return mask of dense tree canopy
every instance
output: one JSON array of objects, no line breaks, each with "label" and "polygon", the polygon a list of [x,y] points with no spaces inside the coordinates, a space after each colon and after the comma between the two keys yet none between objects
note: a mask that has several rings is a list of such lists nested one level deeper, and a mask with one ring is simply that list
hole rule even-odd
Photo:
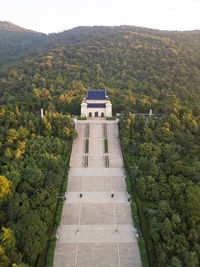
[{"label": "dense tree canopy", "polygon": [[164,115],[161,118],[153,117],[146,118],[142,116],[135,116],[130,114],[128,118],[120,122],[120,133],[123,150],[128,160],[128,166],[137,166],[138,169],[132,173],[131,177],[136,185],[136,189],[143,204],[143,208],[149,225],[149,234],[156,249],[158,266],[199,266],[200,258],[200,175],[200,141],[199,114],[196,118],[191,111],[179,105],[179,108]]},{"label": "dense tree canopy", "polygon": [[[193,108],[198,110],[200,90],[200,71],[199,67],[200,57],[199,51],[200,47],[200,31],[186,32],[172,32],[153,30],[136,27],[122,26],[120,27],[80,27],[58,34],[53,34],[46,36],[40,46],[35,48],[34,57],[28,52],[25,60],[0,69],[0,104],[6,104],[20,102],[32,102],[36,99],[47,105],[48,102],[57,103],[58,109],[61,103],[62,108],[73,113],[79,113],[79,105],[86,88],[95,89],[106,88],[113,103],[114,112],[125,112],[130,111],[147,112],[150,107],[157,112],[164,112],[162,105],[166,102],[165,109],[174,109],[178,103],[185,104],[195,103]],[[0,45],[6,47],[4,43],[0,41]],[[0,36],[5,34],[0,32]]]},{"label": "dense tree canopy", "polygon": [[[199,266],[200,258],[200,215],[199,211],[200,201],[200,146],[199,132],[200,120],[200,31],[182,32],[169,32],[129,26],[111,27],[79,27],[62,33],[46,35],[29,31],[10,24],[0,23],[0,153],[1,160],[0,171],[0,264],[7,267],[14,263],[33,265],[38,257],[46,247],[58,197],[66,166],[66,156],[71,142],[76,135],[70,114],[80,114],[80,104],[88,89],[106,89],[113,105],[113,113],[121,112],[124,116],[120,123],[120,137],[122,147],[132,171],[131,177],[134,181],[148,224],[148,233],[155,247],[158,266],[189,266]],[[137,116],[133,113],[147,113],[151,108],[162,117],[151,116],[147,119],[143,116]],[[43,121],[39,116],[41,107],[46,111]]]},{"label": "dense tree canopy", "polygon": [[2,175],[0,177],[0,224],[2,228],[0,235],[0,266],[10,266],[11,263],[23,263],[34,264],[38,256],[46,249],[50,231],[61,185],[66,168],[66,155],[70,147],[70,143],[76,135],[71,117],[51,112],[46,112],[43,120],[37,115],[27,110],[21,110],[14,106],[5,107],[0,110],[0,140],[1,148],[0,153],[1,161],[0,170]]}]

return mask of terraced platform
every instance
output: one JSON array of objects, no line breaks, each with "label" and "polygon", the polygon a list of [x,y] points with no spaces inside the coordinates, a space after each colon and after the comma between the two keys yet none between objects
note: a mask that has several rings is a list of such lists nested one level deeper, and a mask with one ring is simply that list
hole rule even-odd
[{"label": "terraced platform", "polygon": [[[78,137],[73,143],[70,165],[67,194],[67,200],[65,201],[62,214],[61,225],[58,231],[58,239],[56,245],[54,260],[54,267],[135,267],[141,266],[140,254],[139,253],[135,229],[133,225],[130,207],[126,190],[125,178],[123,171],[123,160],[118,135],[118,126],[116,121],[109,121],[98,119],[96,120],[80,121],[76,121],[76,129],[78,132]],[[107,135],[108,143],[108,153],[105,153],[104,144],[105,133]],[[85,145],[86,135],[89,140],[89,153],[85,153]],[[84,162],[85,156],[88,156],[88,166],[84,168]],[[109,167],[106,167],[105,160],[106,155],[109,159]]]}]

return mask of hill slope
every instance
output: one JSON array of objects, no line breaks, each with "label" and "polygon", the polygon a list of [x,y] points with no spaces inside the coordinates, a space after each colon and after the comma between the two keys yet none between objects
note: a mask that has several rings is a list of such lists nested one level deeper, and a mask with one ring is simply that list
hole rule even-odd
[{"label": "hill slope", "polygon": [[[128,26],[121,26],[119,27],[80,27],[58,34],[52,34],[45,38],[41,45],[34,50],[37,56],[30,58],[30,52],[28,53],[29,59],[6,68],[2,68],[0,72],[0,103],[29,102],[36,98],[40,98],[42,88],[45,88],[50,96],[57,100],[60,96],[61,102],[66,102],[66,92],[72,89],[77,89],[81,96],[86,88],[107,88],[114,102],[114,109],[120,111],[133,110],[133,103],[138,111],[146,112],[150,106],[157,110],[161,108],[157,105],[158,100],[165,98],[165,96],[175,94],[183,103],[192,102],[198,102],[200,94],[200,31],[188,32],[168,32]],[[140,99],[145,97],[146,104],[134,100],[130,98],[131,94]],[[121,100],[125,98],[127,103],[124,106]]]},{"label": "hill slope", "polygon": [[47,35],[40,33],[25,29],[18,26],[9,22],[6,22],[0,21],[0,67],[1,67],[6,64],[17,60],[22,59],[33,52],[32,50],[41,45]]},{"label": "hill slope", "polygon": [[[14,26],[5,24],[4,30],[0,31],[1,60],[0,79],[0,146],[0,156],[1,160],[0,175],[2,190],[0,198],[0,223],[3,227],[0,236],[0,246],[2,253],[3,266],[9,266],[13,263],[24,263],[41,266],[45,259],[47,244],[50,234],[60,190],[64,193],[66,187],[61,187],[67,162],[70,152],[71,142],[76,135],[71,118],[58,113],[80,114],[80,103],[84,96],[87,88],[99,89],[106,88],[113,105],[113,111],[124,113],[125,117],[120,123],[120,138],[131,181],[135,184],[137,200],[150,258],[153,266],[199,266],[200,258],[199,211],[195,208],[200,206],[200,155],[200,127],[200,32],[168,32],[128,26],[112,27],[80,27],[57,34],[44,35],[20,29],[13,30]],[[146,113],[151,108],[164,115],[158,118],[153,116],[148,120],[142,116],[135,116],[129,112]],[[39,115],[40,107],[44,107],[45,115],[42,121]],[[138,166],[137,172],[133,169],[132,166]],[[56,225],[60,224],[56,219]]]},{"label": "hill slope", "polygon": [[10,31],[14,32],[12,31],[19,32],[29,32],[36,33],[35,31],[26,29],[22,27],[19,26],[7,21],[0,21],[0,31]]}]

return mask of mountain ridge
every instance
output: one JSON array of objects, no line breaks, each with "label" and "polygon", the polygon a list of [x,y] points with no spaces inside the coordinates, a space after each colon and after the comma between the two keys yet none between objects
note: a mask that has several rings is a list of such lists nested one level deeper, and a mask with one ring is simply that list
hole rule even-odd
[{"label": "mountain ridge", "polygon": [[[81,26],[73,29],[48,35],[35,33],[18,33],[8,32],[11,37],[4,40],[5,35],[0,33],[0,68],[0,75],[2,83],[0,86],[0,104],[11,103],[15,97],[17,101],[30,101],[34,94],[34,88],[40,90],[43,88],[47,88],[52,97],[56,97],[73,88],[75,83],[79,83],[78,88],[85,88],[81,94],[83,93],[86,88],[95,88],[100,89],[105,86],[111,93],[115,87],[115,94],[120,92],[121,95],[133,93],[139,97],[142,95],[149,99],[153,108],[157,108],[153,102],[164,98],[166,94],[170,95],[174,94],[183,101],[198,101],[200,89],[200,31],[188,32],[169,32],[132,26],[95,26],[93,27]],[[26,78],[22,84],[21,77],[17,80],[7,74],[10,73],[16,73],[15,77],[23,75]],[[28,90],[21,95],[20,91],[22,86]],[[114,102],[118,103],[119,110],[119,100],[113,98]],[[6,91],[4,84],[6,80]],[[10,43],[7,43],[9,38]]]},{"label": "mountain ridge", "polygon": [[[14,24],[10,22],[4,22],[0,21],[0,68],[11,63],[25,59],[26,57],[30,57],[38,55],[50,49],[56,48],[76,43],[88,42],[89,40],[96,39],[108,38],[108,36],[115,38],[118,33],[119,36],[128,33],[130,36],[131,34],[140,35],[145,38],[146,37],[167,38],[174,39],[185,42],[185,39],[199,38],[200,34],[200,30],[190,31],[165,31],[136,26],[120,25],[122,26],[81,26],[77,27],[57,33],[51,33],[47,35],[43,33],[36,32],[32,30],[28,30]],[[190,45],[193,45],[190,39]],[[123,37],[127,39],[127,36]]]},{"label": "mountain ridge", "polygon": [[0,31],[11,31],[22,32],[26,32],[39,33],[39,32],[29,29],[24,28],[13,23],[9,21],[0,21]]},{"label": "mountain ridge", "polygon": [[58,34],[62,33],[76,29],[89,29],[93,28],[112,29],[116,28],[127,29],[133,29],[141,31],[152,31],[160,33],[162,32],[165,33],[185,33],[196,32],[200,32],[200,29],[188,30],[163,30],[154,28],[144,27],[145,26],[128,25],[124,24],[116,26],[97,25],[89,26],[76,26],[66,30],[64,30],[60,32],[51,32],[47,34],[42,32],[38,32],[38,31],[32,29],[28,29],[20,26],[12,22],[8,21],[0,21],[0,31],[4,30],[11,31],[18,31],[27,32],[40,33],[47,35]]},{"label": "mountain ridge", "polygon": [[[0,71],[0,76],[2,81],[2,86],[0,86],[0,104],[12,103],[14,97],[18,101],[30,101],[36,95],[34,89],[39,90],[46,88],[52,97],[58,97],[63,95],[72,88],[77,92],[77,88],[73,85],[79,83],[78,88],[85,88],[77,97],[79,102],[86,88],[93,88],[100,89],[105,87],[116,95],[120,94],[121,98],[128,98],[127,94],[133,94],[138,97],[142,96],[148,98],[149,106],[153,106],[154,109],[159,109],[154,102],[163,99],[166,95],[170,95],[174,94],[184,102],[189,101],[198,101],[200,89],[200,32],[180,33],[156,31],[149,29],[140,29],[136,27],[125,26],[119,27],[79,27],[60,33],[47,36],[43,35],[38,37],[39,42],[32,43],[31,49],[25,51],[22,49],[23,54],[20,54],[16,63],[16,58],[9,62],[8,66]],[[118,104],[121,100],[113,96],[114,106],[114,110],[121,110],[131,108],[131,101],[129,106],[125,107]],[[13,75],[9,76],[8,73],[16,73],[15,77],[25,77],[22,83],[21,78],[14,80]],[[22,85],[26,91],[21,95]],[[142,107],[137,107],[138,111],[142,111]],[[6,80],[6,91],[4,84]],[[76,113],[79,108],[77,104]]]},{"label": "mountain ridge", "polygon": [[46,36],[45,34],[23,28],[16,25],[10,22],[2,21],[0,21],[0,68],[11,63],[15,62],[19,60],[22,60],[27,56],[32,53],[32,51],[36,49],[44,40]]},{"label": "mountain ridge", "polygon": [[[169,32],[128,26],[116,27],[102,27],[79,27],[60,33],[47,35],[40,33],[8,31],[0,31],[0,155],[2,160],[1,173],[6,189],[9,185],[9,181],[13,181],[13,195],[6,195],[0,209],[0,222],[3,227],[0,236],[3,254],[8,263],[1,265],[7,267],[14,263],[26,263],[32,266],[43,266],[46,257],[49,266],[48,255],[52,255],[51,244],[55,244],[54,235],[59,224],[56,218],[52,233],[48,230],[53,226],[54,217],[58,199],[66,190],[66,184],[61,181],[67,177],[65,170],[70,154],[72,141],[76,136],[71,115],[80,115],[80,105],[86,93],[86,89],[105,89],[112,103],[113,114],[120,113],[122,118],[119,125],[122,149],[127,168],[129,185],[133,182],[133,195],[139,205],[138,210],[151,266],[185,266],[198,267],[200,260],[200,212],[195,207],[200,207],[200,145],[200,32]],[[1,241],[1,237],[6,235],[11,227],[9,242],[12,247]],[[134,115],[148,113],[151,108],[154,114],[148,118]],[[48,239],[51,241],[49,253],[46,253]],[[44,118],[40,118],[41,107],[44,111]],[[142,233],[138,232],[141,241]]]}]

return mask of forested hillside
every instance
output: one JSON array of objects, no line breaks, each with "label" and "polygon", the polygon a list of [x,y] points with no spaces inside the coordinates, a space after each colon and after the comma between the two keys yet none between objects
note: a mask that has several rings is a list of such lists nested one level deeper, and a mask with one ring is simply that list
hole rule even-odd
[{"label": "forested hillside", "polygon": [[[136,110],[142,112],[146,112],[150,106],[157,111],[162,111],[158,100],[162,100],[168,95],[175,94],[184,104],[198,103],[200,90],[200,56],[199,52],[200,46],[200,31],[188,32],[167,32],[157,31],[133,27],[81,27],[55,35],[50,35],[47,39],[46,43],[42,45],[37,57],[24,59],[25,61],[0,69],[0,104],[6,104],[20,102],[32,102],[33,99],[42,97],[42,90],[46,92],[53,100],[67,106],[70,102],[72,98],[66,99],[66,92],[72,89],[78,89],[79,94],[87,88],[107,88],[109,94],[112,98],[114,106],[114,111]],[[80,103],[79,96],[76,103]],[[44,52],[42,53],[44,46],[46,47]]]},{"label": "forested hillside", "polygon": [[34,113],[24,109],[20,109],[11,106],[1,108],[0,113],[0,155],[1,159],[0,188],[0,223],[2,227],[0,235],[0,266],[5,267],[13,263],[26,263],[30,265],[34,265],[38,257],[46,250],[49,237],[51,230],[59,194],[64,175],[66,175],[67,162],[69,158],[70,145],[73,139],[76,135],[71,117],[51,112],[46,113],[43,120]]},{"label": "forested hillside", "polygon": [[[2,227],[0,253],[2,267],[21,262],[31,265],[35,263],[38,256],[45,250],[62,180],[64,173],[67,153],[71,142],[75,135],[70,114],[80,114],[80,104],[87,89],[106,89],[113,105],[113,113],[120,112],[124,115],[121,125],[120,138],[128,166],[137,166],[139,171],[131,171],[131,176],[146,223],[147,246],[153,246],[154,254],[149,248],[150,258],[154,255],[154,266],[195,266],[199,266],[200,258],[199,213],[198,208],[200,204],[199,158],[200,94],[200,31],[182,32],[161,31],[129,26],[111,27],[79,27],[62,33],[46,35],[8,26],[2,28],[0,23],[0,103],[1,107],[0,118],[1,179],[0,202],[1,207],[0,222]],[[151,107],[154,113],[162,114],[161,118],[153,117],[148,120],[141,116],[137,117],[132,113],[147,113]],[[41,106],[46,113],[43,122],[39,115]]]},{"label": "forested hillside", "polygon": [[44,41],[46,37],[46,35],[44,34],[25,29],[15,25],[9,22],[6,22],[0,21],[0,68],[5,65],[7,64],[15,61],[24,59],[28,54],[33,56],[35,51],[41,46]]},{"label": "forested hillside", "polygon": [[133,185],[136,199],[139,204],[140,214],[147,243],[148,250],[152,266],[189,266],[199,266],[200,260],[200,173],[200,135],[199,122],[200,114],[195,118],[191,111],[179,105],[172,103],[167,106],[171,108],[160,118],[152,117],[147,120],[144,116],[135,116],[131,113],[128,119],[121,120],[120,125],[120,133],[121,143],[124,153],[127,169]]}]

